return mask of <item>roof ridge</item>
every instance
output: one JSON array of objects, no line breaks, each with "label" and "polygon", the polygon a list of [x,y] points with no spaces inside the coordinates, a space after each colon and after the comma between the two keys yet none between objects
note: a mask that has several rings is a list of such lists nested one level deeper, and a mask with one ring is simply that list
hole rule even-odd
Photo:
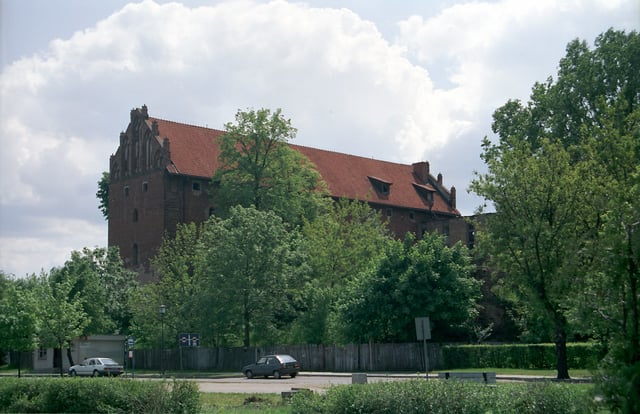
[{"label": "roof ridge", "polygon": [[151,117],[150,115],[149,119],[153,121],[153,120],[171,123],[184,126],[197,128],[209,130],[219,132],[225,133],[226,131],[220,129],[212,128],[205,126],[190,124],[184,122],[180,122],[166,119],[157,117]]},{"label": "roof ridge", "polygon": [[383,160],[377,158],[371,157],[367,157],[348,153],[339,151],[323,149],[309,146],[289,143],[290,146],[305,148],[315,151],[321,151],[331,153],[338,154],[361,159],[365,159],[384,163],[397,165],[404,166],[410,166],[413,164],[409,164],[398,162]]}]

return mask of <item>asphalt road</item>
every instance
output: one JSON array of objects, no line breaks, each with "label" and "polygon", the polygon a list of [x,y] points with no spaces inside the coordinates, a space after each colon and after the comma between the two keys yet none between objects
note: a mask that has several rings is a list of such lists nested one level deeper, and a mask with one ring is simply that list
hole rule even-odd
[{"label": "asphalt road", "polygon": [[[202,392],[235,393],[276,393],[278,394],[296,389],[308,389],[316,392],[320,392],[334,385],[345,384],[352,384],[352,374],[344,375],[324,375],[320,374],[306,375],[301,373],[295,378],[284,377],[280,379],[268,378],[267,379],[261,378],[248,379],[243,377],[200,379],[193,380],[198,382],[199,387]],[[412,378],[416,378],[416,376],[367,376],[367,382],[391,381]]]}]

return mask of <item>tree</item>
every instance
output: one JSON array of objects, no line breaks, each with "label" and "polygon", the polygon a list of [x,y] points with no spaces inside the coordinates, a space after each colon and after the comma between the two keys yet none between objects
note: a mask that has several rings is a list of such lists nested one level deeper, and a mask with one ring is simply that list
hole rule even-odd
[{"label": "tree", "polygon": [[[159,276],[158,282],[146,285],[141,289],[140,295],[146,300],[134,300],[131,304],[134,315],[132,329],[139,341],[140,346],[149,346],[159,344],[161,334],[159,324],[156,317],[160,305],[166,305],[166,313],[163,318],[168,337],[175,338],[181,332],[200,332],[203,313],[198,304],[201,291],[200,273],[196,272],[200,251],[199,227],[194,223],[187,224],[178,224],[174,237],[165,234],[163,242],[152,262],[154,270]],[[211,336],[203,337],[201,345],[212,345]]]},{"label": "tree", "polygon": [[98,190],[96,196],[99,201],[99,207],[106,221],[109,217],[109,193],[110,177],[109,172],[103,172],[101,178],[98,182]]},{"label": "tree", "polygon": [[364,202],[343,199],[335,202],[331,209],[311,222],[306,221],[303,227],[304,243],[309,270],[308,277],[302,290],[304,297],[298,310],[299,316],[294,324],[293,333],[296,342],[315,343],[331,343],[335,338],[332,322],[335,318],[335,306],[346,286],[359,274],[375,265],[384,252],[384,247],[391,237],[381,215]]},{"label": "tree", "polygon": [[288,308],[295,266],[299,264],[299,241],[295,232],[288,232],[282,220],[272,212],[264,212],[252,207],[246,208],[238,206],[231,208],[229,217],[225,219],[211,217],[205,226],[201,237],[202,255],[199,271],[202,275],[202,306],[206,306],[211,336],[215,335],[220,343],[232,343],[240,340],[246,348],[250,346],[253,337],[256,342],[273,342],[280,334],[280,327],[292,313]]},{"label": "tree", "polygon": [[[35,297],[33,290],[29,288],[32,283],[22,283],[17,280],[12,280],[0,271],[0,350],[9,350],[22,352],[34,350],[37,346],[37,335],[39,323]],[[18,360],[18,376],[21,377],[20,357]]]},{"label": "tree", "polygon": [[285,119],[279,108],[273,113],[267,109],[238,111],[235,117],[236,123],[225,124],[226,133],[220,137],[218,143],[220,147],[220,167],[213,176],[213,181],[216,188],[214,199],[217,206],[217,215],[227,217],[231,207],[238,205],[245,207],[253,206],[260,211],[273,211],[286,222],[295,225],[300,225],[304,218],[312,218],[326,208],[328,200],[324,197],[325,187],[321,177],[309,160],[286,144],[295,137],[296,131],[289,119]]},{"label": "tree", "polygon": [[[61,350],[67,347],[67,353],[70,358],[70,346],[73,339],[79,337],[90,321],[83,309],[83,305],[80,299],[71,293],[74,288],[72,279],[53,280],[46,274],[41,274],[38,291],[39,303],[39,313],[41,317],[41,324],[38,336],[42,346],[51,346]],[[60,376],[63,376],[62,361],[57,361],[60,368]],[[72,358],[69,363],[73,365]]]},{"label": "tree", "polygon": [[[622,266],[601,253],[616,247],[634,245],[626,230],[635,222],[633,215],[621,214],[621,208],[633,204],[634,172],[640,162],[638,116],[640,105],[640,75],[637,69],[640,43],[638,34],[610,30],[597,37],[593,51],[584,41],[575,40],[568,45],[566,55],[560,62],[557,79],[534,84],[530,101],[526,106],[517,101],[510,101],[494,113],[493,131],[499,136],[499,144],[493,145],[485,138],[483,158],[489,167],[489,173],[474,180],[471,189],[494,203],[497,212],[487,227],[487,240],[504,243],[500,253],[494,245],[494,263],[511,276],[522,271],[515,261],[524,263],[519,255],[524,249],[537,260],[538,266],[527,270],[532,276],[521,281],[530,292],[539,291],[538,297],[547,297],[555,310],[547,313],[556,319],[571,318],[571,326],[583,329],[588,325],[607,336],[620,324],[619,316],[634,314],[637,304],[628,297],[637,277],[633,266]],[[604,289],[615,296],[615,300],[625,311],[608,314],[606,323],[601,316],[586,311],[590,308],[604,311],[603,298],[595,292]],[[529,174],[555,166],[557,177],[538,175],[527,177],[518,172],[530,168]],[[559,378],[568,377],[559,347]],[[626,339],[630,349],[637,349],[633,333],[635,328],[631,328]],[[570,282],[572,295],[562,294]],[[516,219],[516,215],[534,219],[527,222]],[[526,204],[513,195],[529,197]],[[512,251],[505,250],[505,244],[510,240]],[[584,320],[575,316],[582,311],[581,316],[592,315]],[[533,245],[528,239],[546,242]],[[556,249],[555,256],[548,249]]]},{"label": "tree", "polygon": [[467,249],[459,243],[447,248],[442,235],[425,233],[424,238],[416,243],[410,235],[403,241],[394,241],[387,244],[385,255],[377,267],[361,275],[347,287],[347,292],[342,298],[339,308],[345,341],[358,341],[373,340],[382,342],[415,341],[414,317],[429,316],[432,323],[434,339],[441,340],[455,338],[466,325],[470,326],[477,315],[476,302],[480,295],[480,282],[472,277],[473,268]]},{"label": "tree", "polygon": [[131,315],[128,307],[129,297],[137,286],[137,278],[136,273],[125,269],[117,247],[103,248],[97,247],[93,249],[85,248],[81,251],[75,251],[71,253],[71,257],[62,267],[51,269],[51,280],[58,282],[69,280],[72,286],[69,300],[79,300],[89,320],[82,334],[87,335],[95,334],[124,333],[128,331]]},{"label": "tree", "polygon": [[569,154],[562,145],[543,140],[541,148],[535,151],[526,142],[504,138],[499,145],[494,145],[485,139],[483,146],[483,159],[488,167],[488,173],[474,179],[471,186],[473,191],[494,203],[496,214],[488,216],[480,230],[479,243],[490,252],[489,263],[492,268],[504,271],[504,275],[500,281],[502,288],[513,294],[517,302],[526,309],[532,318],[539,317],[552,325],[557,357],[558,378],[569,378],[566,356],[566,345],[569,326],[565,311],[574,292],[570,288],[580,274],[579,269],[569,266],[582,245],[584,231],[582,219],[589,216],[585,209],[590,186],[585,183],[578,171],[571,166]]}]

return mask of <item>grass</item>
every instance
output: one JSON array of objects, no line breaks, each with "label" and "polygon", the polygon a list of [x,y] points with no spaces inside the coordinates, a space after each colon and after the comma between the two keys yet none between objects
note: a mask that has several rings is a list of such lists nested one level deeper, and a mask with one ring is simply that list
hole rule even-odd
[{"label": "grass", "polygon": [[221,413],[230,414],[253,414],[257,413],[278,414],[287,414],[291,413],[291,407],[282,398],[279,394],[257,394],[235,393],[201,393],[202,408],[201,412],[207,414],[217,414]]}]

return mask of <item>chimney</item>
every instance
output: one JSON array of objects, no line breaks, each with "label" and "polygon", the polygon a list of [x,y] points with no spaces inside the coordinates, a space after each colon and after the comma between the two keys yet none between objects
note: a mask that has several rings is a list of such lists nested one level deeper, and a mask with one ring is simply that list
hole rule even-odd
[{"label": "chimney", "polygon": [[442,186],[442,183],[443,179],[442,181],[443,178],[441,173],[438,173],[437,178],[437,184],[440,186]]},{"label": "chimney", "polygon": [[413,170],[413,172],[422,183],[427,183],[428,181],[430,172],[429,171],[430,167],[428,162],[424,161],[425,162],[420,162],[412,164]]},{"label": "chimney", "polygon": [[454,186],[452,186],[450,190],[450,199],[451,207],[454,209],[456,209],[456,190]]}]

